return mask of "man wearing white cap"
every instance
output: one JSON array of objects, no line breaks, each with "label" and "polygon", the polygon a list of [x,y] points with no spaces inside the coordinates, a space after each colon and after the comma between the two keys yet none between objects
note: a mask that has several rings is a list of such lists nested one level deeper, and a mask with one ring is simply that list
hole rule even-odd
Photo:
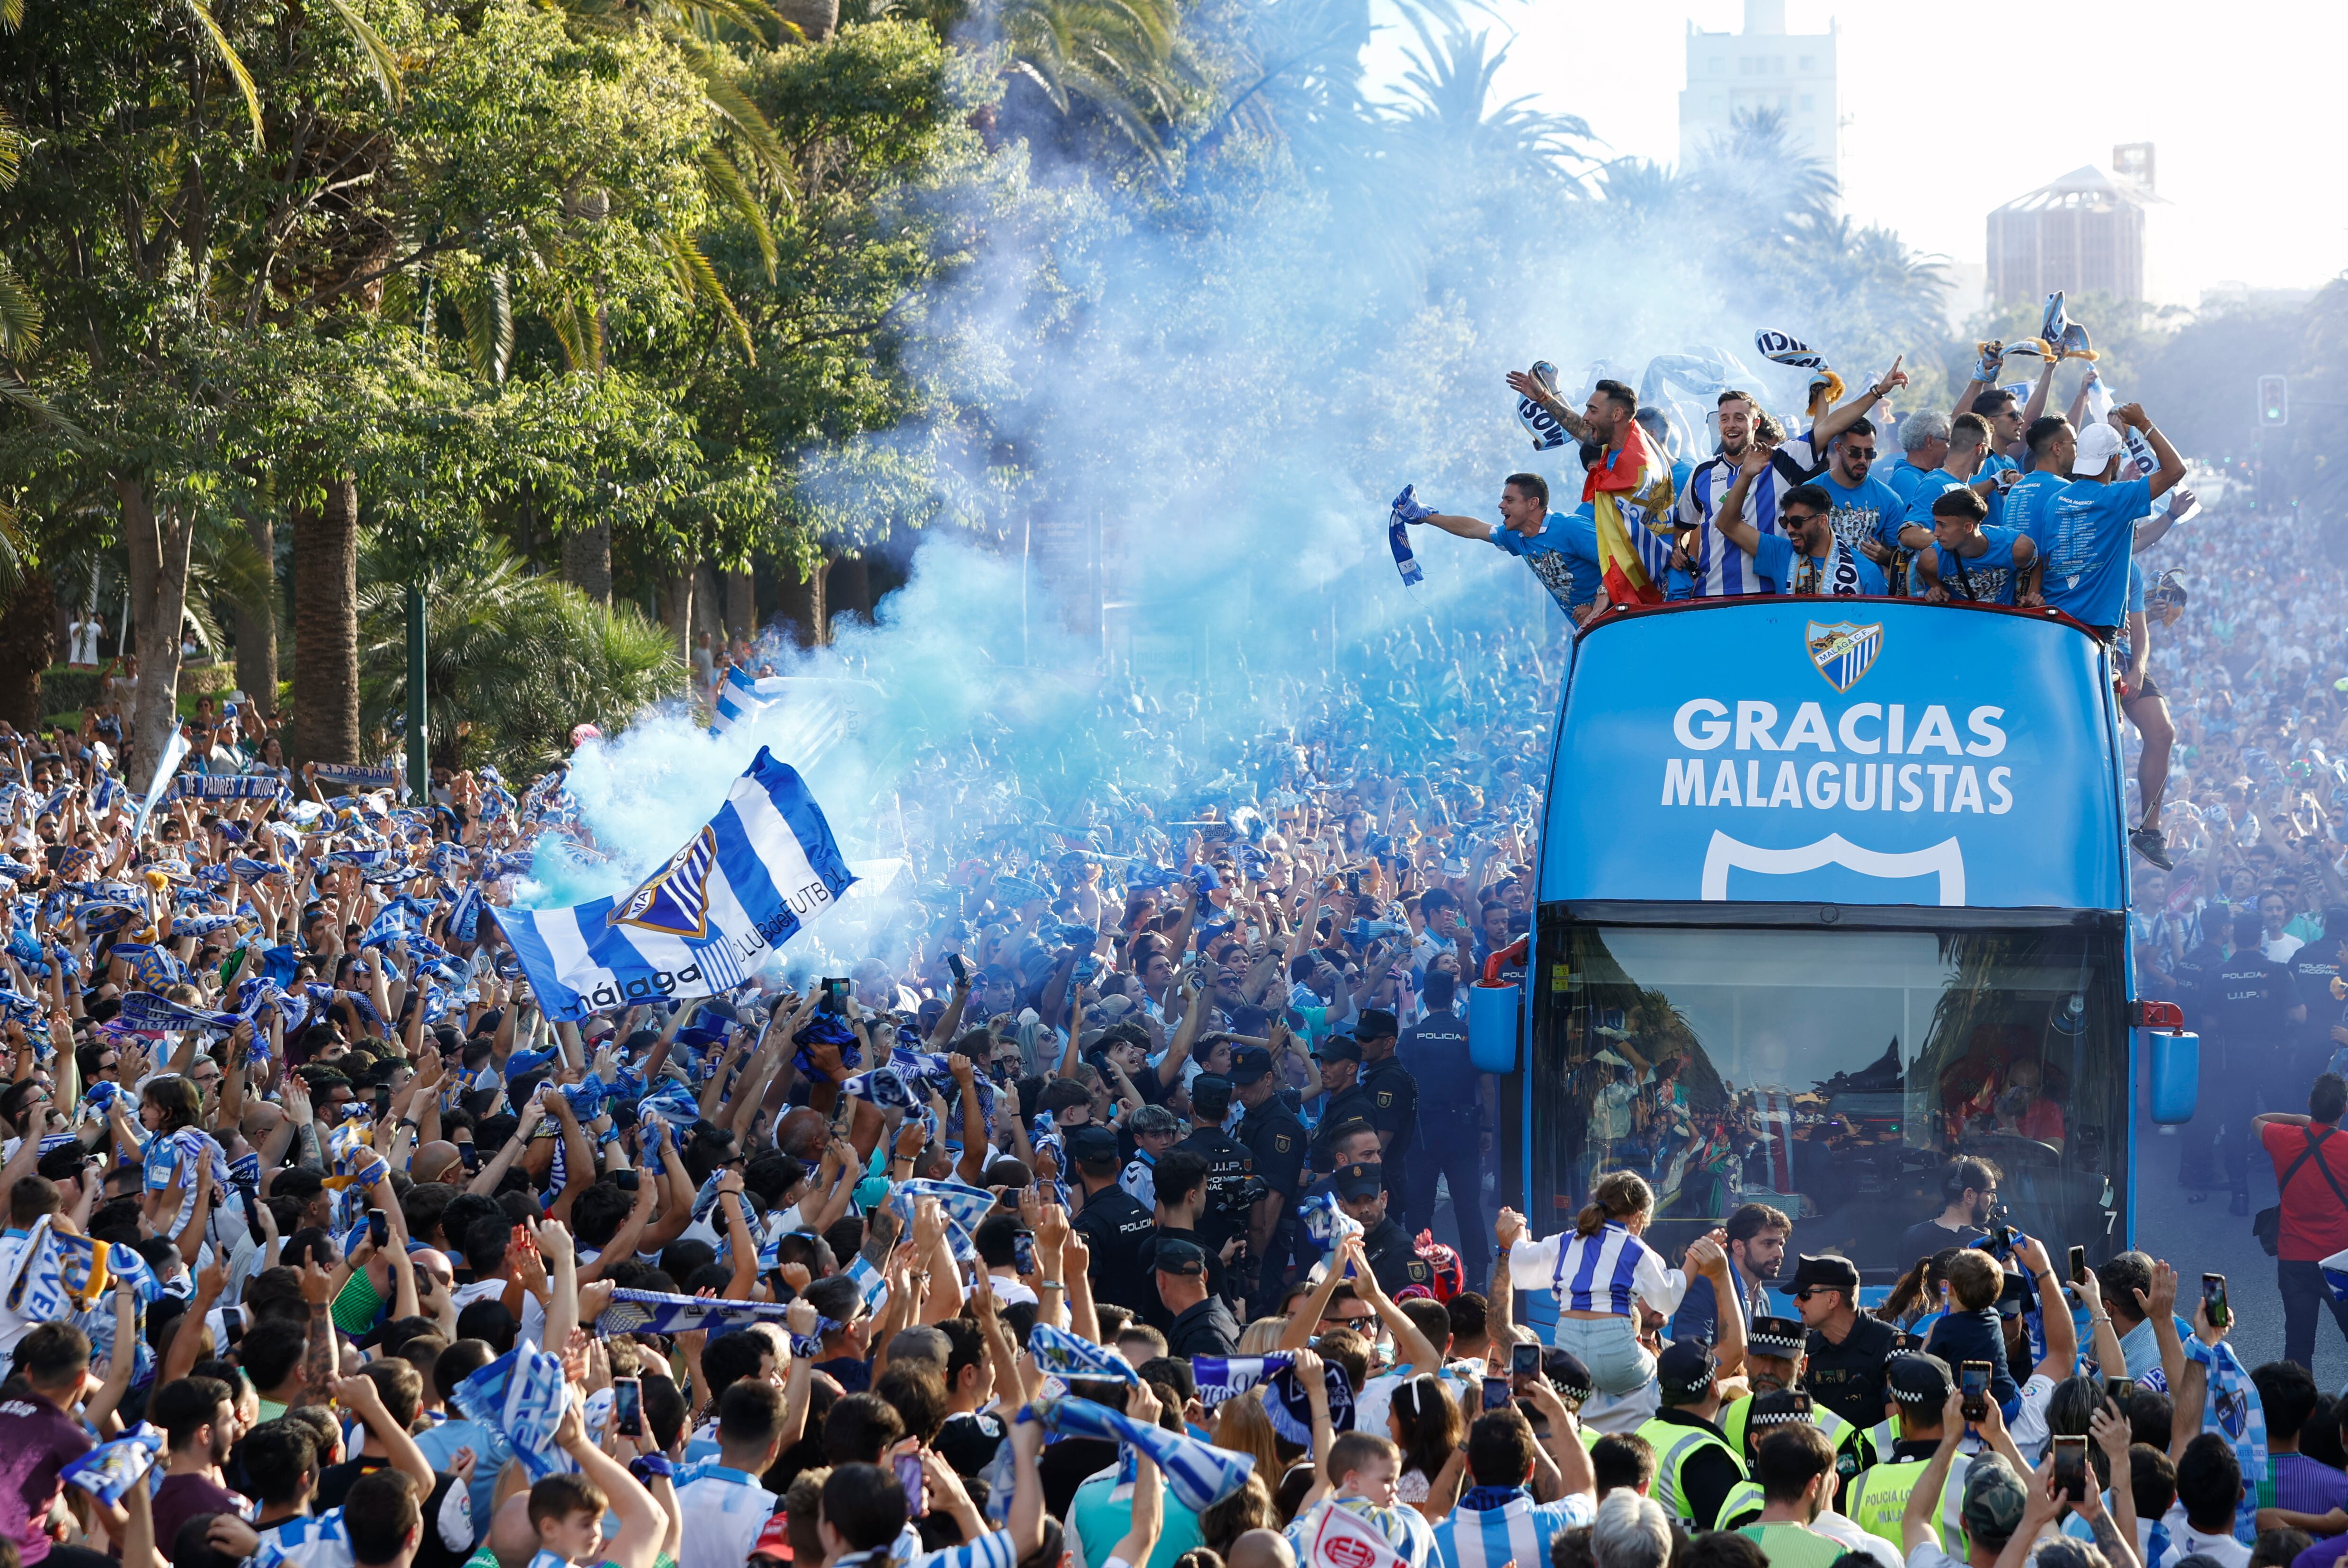
[{"label": "man wearing white cap", "polygon": [[[2044,602],[2094,629],[2107,644],[2113,640],[2123,619],[2136,522],[2150,513],[2152,501],[2184,478],[2185,464],[2138,405],[2131,403],[2114,409],[2110,422],[2091,424],[2078,433],[2070,465],[2072,480],[2046,506],[2034,509],[2026,527],[2039,553],[2038,578]],[[2143,433],[2160,466],[2150,478],[2116,479],[2127,451],[2121,429],[2132,426]]]}]

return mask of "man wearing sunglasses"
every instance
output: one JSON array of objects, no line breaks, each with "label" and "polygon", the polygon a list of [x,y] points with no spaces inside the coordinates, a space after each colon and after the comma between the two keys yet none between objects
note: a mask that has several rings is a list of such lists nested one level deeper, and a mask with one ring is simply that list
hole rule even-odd
[{"label": "man wearing sunglasses", "polygon": [[1800,1256],[1792,1288],[1799,1316],[1807,1329],[1806,1384],[1817,1402],[1861,1429],[1881,1421],[1886,1398],[1884,1367],[1895,1348],[1897,1334],[1890,1324],[1859,1311],[1859,1275],[1855,1266],[1839,1255]]}]

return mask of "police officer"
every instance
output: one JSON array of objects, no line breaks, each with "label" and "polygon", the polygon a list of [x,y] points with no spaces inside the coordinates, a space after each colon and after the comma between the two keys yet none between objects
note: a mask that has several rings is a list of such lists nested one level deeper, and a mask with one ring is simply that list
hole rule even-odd
[{"label": "police officer", "polygon": [[1193,1079],[1190,1090],[1192,1130],[1173,1147],[1194,1153],[1206,1161],[1208,1168],[1207,1197],[1199,1225],[1206,1248],[1218,1252],[1229,1239],[1246,1234],[1248,1193],[1252,1173],[1252,1159],[1247,1149],[1223,1130],[1222,1124],[1230,1112],[1233,1085],[1228,1077],[1202,1073]]},{"label": "police officer", "polygon": [[[2298,1044],[2291,1074],[2297,1082],[2306,1084],[2327,1069],[2333,1051],[2348,1044],[2348,1012],[2333,989],[2343,970],[2343,958],[2348,958],[2348,907],[2333,906],[2322,911],[2323,935],[2302,945],[2289,961],[2298,999],[2306,1007],[2306,1019],[2297,1028]],[[2269,1109],[2290,1109],[2280,1105]]]},{"label": "police officer", "polygon": [[1684,1339],[1672,1342],[1656,1359],[1660,1408],[1638,1431],[1656,1455],[1656,1471],[1650,1496],[1690,1532],[1713,1530],[1737,1484],[1746,1479],[1745,1465],[1716,1423],[1721,1403],[1716,1360],[1708,1344]]},{"label": "police officer", "polygon": [[1379,1287],[1391,1297],[1413,1284],[1431,1290],[1434,1279],[1432,1267],[1417,1254],[1408,1233],[1388,1214],[1383,1167],[1374,1164],[1353,1164],[1339,1170],[1331,1180],[1342,1211],[1363,1227],[1364,1255]]},{"label": "police officer", "polygon": [[1069,1130],[1064,1139],[1082,1200],[1070,1227],[1082,1235],[1089,1251],[1088,1276],[1095,1299],[1137,1309],[1156,1304],[1154,1277],[1143,1256],[1154,1231],[1154,1214],[1121,1188],[1117,1179],[1117,1140],[1107,1127],[1082,1125]]},{"label": "police officer", "polygon": [[[1928,1468],[1942,1438],[1944,1412],[1953,1385],[1947,1364],[1935,1356],[1911,1352],[1893,1356],[1884,1368],[1889,1401],[1896,1408],[1899,1436],[1888,1456],[1859,1473],[1843,1490],[1840,1511],[1865,1531],[1901,1549],[1901,1520],[1913,1490]],[[1962,1562],[1965,1549],[1960,1516],[1970,1458],[1961,1453],[1952,1461],[1937,1511],[1943,1549]]]},{"label": "police officer", "polygon": [[[1772,1394],[1799,1390],[1805,1365],[1807,1332],[1800,1320],[1766,1315],[1754,1317],[1748,1326],[1746,1367],[1751,1392],[1725,1405],[1716,1423],[1750,1469],[1758,1435],[1760,1400]],[[1874,1439],[1879,1434],[1886,1448],[1893,1439],[1890,1432],[1859,1428],[1831,1408],[1812,1401],[1809,1419],[1837,1449],[1837,1472],[1845,1481],[1879,1458]]]},{"label": "police officer", "polygon": [[2218,1040],[2217,1075],[2203,1074],[2205,1091],[2191,1126],[2199,1138],[2218,1137],[2232,1190],[2231,1213],[2248,1215],[2250,1124],[2258,1091],[2263,1088],[2277,1108],[2287,1109],[2304,1098],[2305,1084],[2287,1082],[2290,1031],[2307,1016],[2288,966],[2263,955],[2263,921],[2255,910],[2244,908],[2233,916],[2232,948],[2205,978],[2204,1008]]},{"label": "police officer", "polygon": [[1335,1135],[1365,1125],[1375,1126],[1375,1103],[1360,1081],[1365,1057],[1363,1048],[1354,1037],[1337,1034],[1323,1041],[1313,1057],[1319,1067],[1323,1098],[1316,1133],[1310,1152],[1313,1169],[1324,1174],[1337,1168],[1331,1146]]},{"label": "police officer", "polygon": [[1248,1240],[1250,1256],[1263,1261],[1252,1305],[1255,1316],[1276,1311],[1282,1264],[1292,1254],[1301,1227],[1297,1216],[1309,1134],[1280,1088],[1271,1053],[1262,1047],[1242,1046],[1233,1052],[1231,1072],[1236,1096],[1245,1111],[1235,1136],[1250,1155],[1261,1187],[1251,1210]]},{"label": "police officer", "polygon": [[[1744,1434],[1744,1458],[1749,1475],[1757,1472],[1754,1456],[1760,1440],[1774,1431],[1794,1423],[1818,1426],[1822,1418],[1831,1418],[1832,1413],[1814,1405],[1807,1396],[1794,1389],[1779,1388],[1753,1395],[1734,1403],[1722,1412],[1724,1431],[1731,1412],[1740,1412],[1737,1422]],[[1721,1531],[1740,1530],[1757,1522],[1766,1501],[1763,1487],[1756,1479],[1747,1479],[1735,1484],[1721,1509],[1716,1526]],[[1838,1474],[1848,1480],[1838,1459]],[[1737,1432],[1729,1432],[1732,1442],[1739,1440]]]},{"label": "police officer", "polygon": [[1418,1092],[1416,1078],[1396,1057],[1398,1026],[1395,1016],[1385,1009],[1369,1008],[1360,1014],[1354,1037],[1363,1055],[1359,1083],[1371,1099],[1370,1119],[1380,1137],[1381,1157],[1399,1210],[1406,1206],[1408,1153],[1416,1137]]},{"label": "police officer", "polygon": [[1492,1253],[1491,1232],[1482,1208],[1483,1160],[1491,1133],[1492,1078],[1476,1070],[1469,1056],[1466,1021],[1455,1014],[1456,980],[1448,972],[1437,970],[1426,975],[1423,999],[1427,1014],[1401,1037],[1395,1057],[1413,1078],[1416,1092],[1416,1128],[1404,1163],[1402,1223],[1412,1234],[1433,1226],[1438,1177],[1447,1183],[1462,1257],[1474,1277]]}]

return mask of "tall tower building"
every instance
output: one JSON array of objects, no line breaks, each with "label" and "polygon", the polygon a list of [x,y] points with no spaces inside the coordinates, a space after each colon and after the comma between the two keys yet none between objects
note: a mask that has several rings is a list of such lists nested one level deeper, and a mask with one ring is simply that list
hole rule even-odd
[{"label": "tall tower building", "polygon": [[2116,146],[2112,171],[2085,165],[1990,212],[1987,222],[1987,252],[1991,296],[1999,303],[2036,301],[2058,288],[2075,294],[2096,294],[2128,302],[2145,299],[2145,237],[2147,209],[2160,200],[2153,191],[2153,148],[2148,142]]},{"label": "tall tower building", "polygon": [[1680,95],[1680,160],[1685,165],[1716,136],[1725,136],[1736,114],[1767,108],[1783,117],[1794,150],[1821,161],[1838,180],[1839,115],[1836,88],[1837,33],[1832,22],[1825,33],[1795,35],[1787,33],[1785,0],[1746,0],[1744,29],[1738,33],[1715,33],[1687,27],[1686,86]]}]

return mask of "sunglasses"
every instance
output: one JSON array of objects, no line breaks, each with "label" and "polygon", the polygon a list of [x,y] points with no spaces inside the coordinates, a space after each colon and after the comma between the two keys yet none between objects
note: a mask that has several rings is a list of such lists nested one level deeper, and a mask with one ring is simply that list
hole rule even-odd
[{"label": "sunglasses", "polygon": [[1809,1287],[1795,1293],[1794,1299],[1798,1302],[1807,1302],[1816,1296],[1825,1295],[1838,1295],[1844,1293],[1838,1287]]}]

